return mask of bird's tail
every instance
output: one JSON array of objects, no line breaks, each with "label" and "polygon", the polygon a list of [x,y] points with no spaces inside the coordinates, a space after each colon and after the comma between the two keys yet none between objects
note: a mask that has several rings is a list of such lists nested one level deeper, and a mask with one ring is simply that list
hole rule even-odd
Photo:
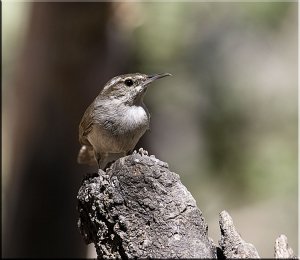
[{"label": "bird's tail", "polygon": [[95,158],[93,148],[90,146],[83,145],[80,150],[78,154],[77,161],[80,164],[87,164],[91,166],[97,165],[97,162]]}]

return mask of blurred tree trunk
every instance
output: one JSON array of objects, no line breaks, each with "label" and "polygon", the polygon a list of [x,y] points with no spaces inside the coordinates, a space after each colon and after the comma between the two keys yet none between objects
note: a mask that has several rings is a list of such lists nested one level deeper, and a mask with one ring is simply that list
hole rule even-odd
[{"label": "blurred tree trunk", "polygon": [[23,51],[19,61],[17,73],[15,77],[15,85],[11,89],[14,93],[14,100],[10,100],[9,115],[13,125],[13,156],[5,204],[3,251],[3,257],[85,257],[85,246],[77,229],[76,195],[83,175],[88,169],[76,164],[76,159],[79,147],[78,138],[78,125],[85,109],[100,90],[107,79],[123,71],[128,61],[127,48],[127,41],[119,37],[114,37],[112,27],[108,35],[108,26],[114,26],[110,22],[114,8],[112,3],[85,3],[81,2],[71,3],[49,3],[37,2],[32,4],[30,21]]}]

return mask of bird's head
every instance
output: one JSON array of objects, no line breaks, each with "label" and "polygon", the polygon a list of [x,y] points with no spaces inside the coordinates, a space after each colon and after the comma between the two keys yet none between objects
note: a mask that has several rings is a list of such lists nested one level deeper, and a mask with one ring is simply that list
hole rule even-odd
[{"label": "bird's head", "polygon": [[168,73],[163,73],[159,74],[149,75],[138,73],[132,74],[126,74],[115,77],[108,81],[99,95],[103,98],[110,99],[117,99],[123,102],[128,105],[136,105],[140,104],[143,100],[144,95],[148,87],[152,82],[156,80],[168,76],[172,75]]}]

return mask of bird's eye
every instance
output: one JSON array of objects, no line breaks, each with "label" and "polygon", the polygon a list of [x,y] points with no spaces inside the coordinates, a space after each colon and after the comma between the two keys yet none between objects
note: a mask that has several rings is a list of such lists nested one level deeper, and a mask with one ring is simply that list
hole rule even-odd
[{"label": "bird's eye", "polygon": [[129,79],[126,79],[125,81],[125,85],[128,86],[132,86],[133,84],[133,80]]}]

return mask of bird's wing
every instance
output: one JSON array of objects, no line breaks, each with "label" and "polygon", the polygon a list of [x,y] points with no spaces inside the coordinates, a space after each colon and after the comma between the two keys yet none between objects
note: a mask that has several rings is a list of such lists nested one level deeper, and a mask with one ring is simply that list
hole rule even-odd
[{"label": "bird's wing", "polygon": [[79,142],[82,144],[90,145],[89,141],[87,140],[87,136],[90,132],[92,130],[94,119],[93,121],[94,113],[93,104],[91,104],[86,110],[79,125]]}]

